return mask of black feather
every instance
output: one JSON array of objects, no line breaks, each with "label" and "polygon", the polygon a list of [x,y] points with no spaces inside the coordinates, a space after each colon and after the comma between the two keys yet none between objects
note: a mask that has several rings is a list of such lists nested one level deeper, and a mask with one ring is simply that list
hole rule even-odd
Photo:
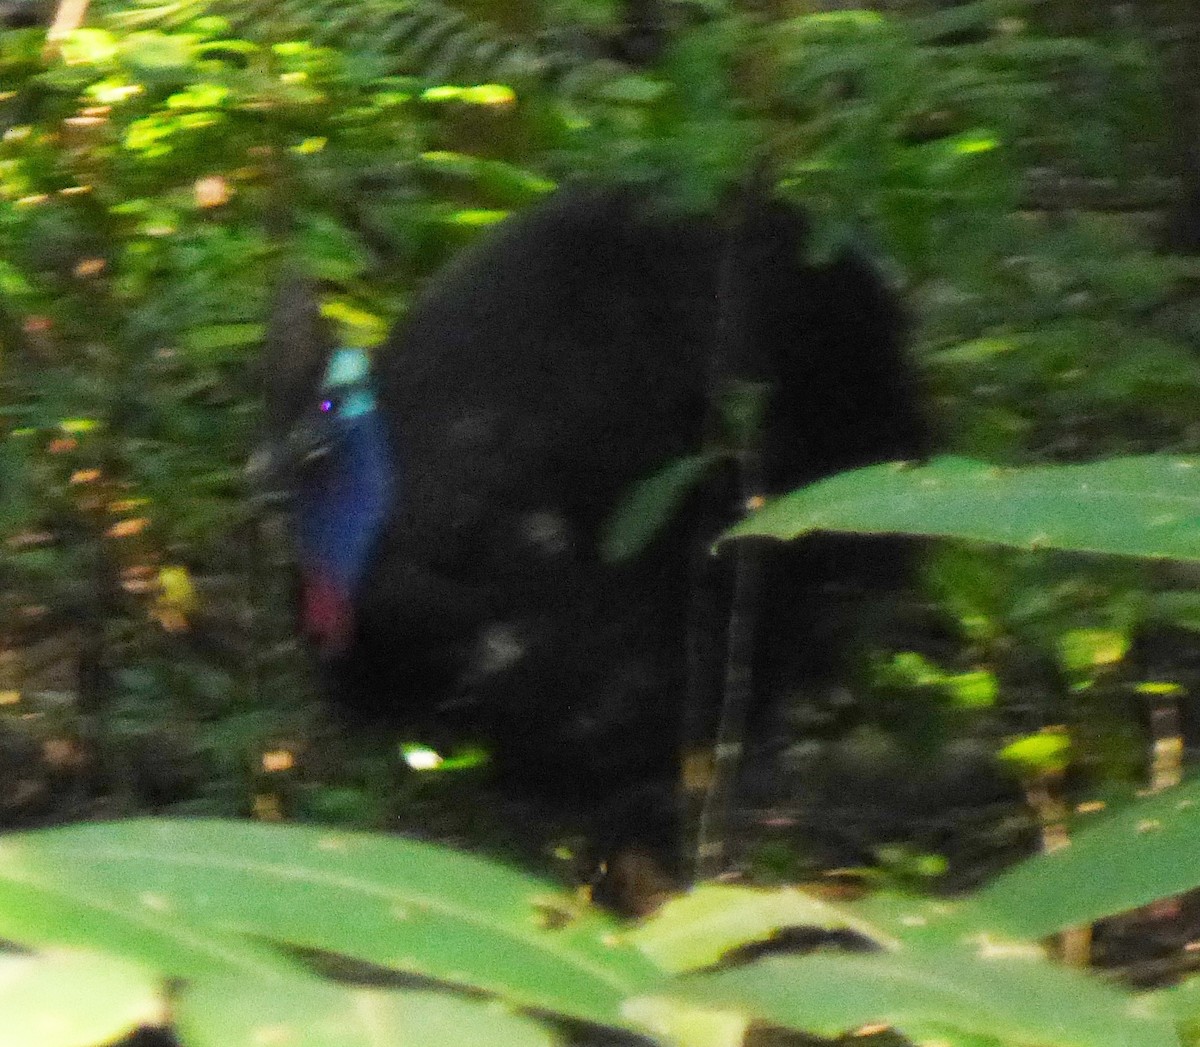
[{"label": "black feather", "polygon": [[[820,266],[806,261],[807,225],[798,210],[771,202],[752,209],[732,242],[712,220],[670,214],[638,192],[617,189],[564,191],[495,229],[438,275],[376,360],[376,395],[404,464],[404,484],[356,601],[358,629],[349,652],[330,667],[337,702],[373,720],[467,732],[491,741],[502,780],[565,807],[597,812],[628,795],[674,788],[691,649],[715,705],[719,690],[726,581],[719,565],[704,566],[700,552],[737,511],[730,472],[714,477],[635,561],[612,565],[596,555],[603,523],[629,488],[679,457],[696,452],[712,430],[714,364],[722,308],[740,329],[744,376],[772,384],[760,441],[767,488],[779,492],[852,465],[922,456],[927,446],[914,375],[902,347],[903,321],[893,296],[871,264],[849,251]],[[817,591],[833,583],[895,576],[893,551],[846,539],[772,550],[766,562],[757,672],[763,691],[793,690],[804,674],[834,670],[839,643]],[[321,371],[292,359],[286,377]]]}]

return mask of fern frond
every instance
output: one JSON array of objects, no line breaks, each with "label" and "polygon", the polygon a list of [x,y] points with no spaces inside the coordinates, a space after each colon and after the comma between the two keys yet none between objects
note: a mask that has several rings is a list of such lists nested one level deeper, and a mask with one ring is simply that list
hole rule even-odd
[{"label": "fern frond", "polygon": [[624,73],[624,68],[600,55],[595,38],[569,39],[548,29],[527,35],[512,33],[492,22],[467,13],[444,0],[333,0],[135,0],[108,11],[98,9],[108,23],[123,28],[180,30],[204,15],[218,15],[229,23],[232,32],[251,41],[302,39],[343,52],[352,59],[358,55],[370,60],[386,75],[412,77],[425,84],[505,82],[527,88],[539,85],[567,98],[576,98]]}]

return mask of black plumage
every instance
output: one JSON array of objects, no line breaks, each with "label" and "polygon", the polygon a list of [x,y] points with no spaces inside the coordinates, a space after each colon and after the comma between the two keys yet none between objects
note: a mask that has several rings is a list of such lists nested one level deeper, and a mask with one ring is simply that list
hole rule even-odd
[{"label": "black plumage", "polygon": [[[751,208],[730,236],[715,221],[673,214],[632,189],[564,190],[485,235],[434,279],[375,359],[375,394],[402,477],[353,601],[355,622],[348,647],[326,660],[336,702],[371,720],[481,737],[492,744],[501,782],[584,814],[623,809],[623,797],[670,791],[676,778],[681,711],[691,678],[711,711],[718,700],[727,581],[721,564],[706,559],[707,544],[737,513],[733,469],[713,474],[638,558],[614,565],[597,555],[598,535],[623,494],[670,462],[698,450],[714,429],[713,389],[721,374],[770,384],[759,440],[765,488],[775,493],[854,465],[921,456],[926,443],[914,374],[902,348],[903,321],[895,299],[871,264],[849,251],[820,266],[807,262],[805,218],[790,206],[767,202]],[[861,540],[822,541],[768,551],[759,613],[757,677],[764,692],[783,693],[803,674],[836,671],[839,628],[820,591],[895,576],[893,551]],[[269,418],[277,448],[319,397],[324,361],[279,338],[267,358]]]}]

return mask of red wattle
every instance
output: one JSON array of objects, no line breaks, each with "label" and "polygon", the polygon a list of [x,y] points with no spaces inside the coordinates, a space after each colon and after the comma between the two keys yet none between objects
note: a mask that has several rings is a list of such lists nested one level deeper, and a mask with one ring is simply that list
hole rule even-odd
[{"label": "red wattle", "polygon": [[314,640],[324,655],[331,656],[343,653],[349,646],[353,634],[354,613],[350,595],[327,574],[319,571],[306,571],[303,576],[301,599],[301,618],[305,633]]}]

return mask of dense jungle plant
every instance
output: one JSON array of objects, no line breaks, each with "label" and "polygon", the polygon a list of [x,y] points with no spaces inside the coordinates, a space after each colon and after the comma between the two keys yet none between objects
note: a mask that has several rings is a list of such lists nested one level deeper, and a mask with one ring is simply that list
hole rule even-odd
[{"label": "dense jungle plant", "polygon": [[[853,227],[894,263],[919,320],[917,335],[936,395],[933,408],[952,448],[1005,461],[1192,447],[1190,408],[1200,376],[1185,341],[1196,319],[1172,301],[1174,263],[1141,248],[1136,231],[1106,219],[1063,222],[1022,211],[1022,173],[1030,162],[1071,164],[1081,141],[1123,143],[1149,94],[1150,57],[1129,40],[1117,52],[1096,41],[1044,39],[1022,22],[1020,3],[981,3],[903,20],[861,10],[772,20],[716,10],[677,29],[661,63],[635,72],[609,59],[593,37],[615,32],[619,16],[599,14],[572,37],[563,8],[499,8],[475,18],[438,4],[271,5],[191,2],[96,6],[87,25],[49,51],[37,30],[4,33],[0,64],[5,78],[0,280],[9,488],[4,566],[13,651],[32,638],[64,636],[66,621],[88,623],[88,635],[66,646],[85,663],[66,691],[183,700],[206,719],[239,693],[251,707],[281,661],[258,658],[197,624],[254,614],[234,597],[249,563],[238,469],[254,423],[252,359],[281,257],[327,281],[325,308],[353,344],[376,343],[418,283],[455,245],[567,175],[589,172],[670,183],[681,207],[709,203],[756,165],[818,214],[827,247]],[[971,572],[939,568],[936,580],[948,605],[964,602],[963,587],[1029,595],[1047,614],[1038,646],[1071,627],[1075,608],[1040,581],[1015,584],[1010,564],[973,557]],[[1127,582],[1088,581],[1097,606],[1124,605]],[[1133,162],[1116,144],[1088,156],[1121,173]],[[27,672],[7,689],[31,695],[58,673]],[[1021,610],[998,610],[995,630],[1021,633]],[[273,651],[281,635],[268,627],[249,646]],[[203,633],[205,652],[186,650]]]},{"label": "dense jungle plant", "polygon": [[[1091,167],[1122,176],[1136,164],[1123,146],[1151,73],[1139,47],[1044,39],[1020,21],[1020,4],[985,4],[908,21],[863,11],[760,20],[722,9],[679,31],[660,65],[631,72],[573,33],[561,9],[487,20],[433,4],[191,4],[102,6],[54,52],[36,29],[0,34],[0,113],[0,383],[3,405],[0,595],[5,738],[33,735],[47,759],[18,768],[34,792],[10,805],[13,819],[78,808],[79,794],[111,796],[118,807],[294,815],[378,826],[395,808],[374,767],[309,769],[317,789],[285,785],[308,712],[279,607],[250,606],[242,593],[274,588],[255,550],[238,472],[256,422],[252,362],[281,264],[298,264],[326,282],[324,308],[349,343],[372,346],[438,262],[505,213],[580,172],[670,183],[679,207],[708,205],[755,167],[818,215],[821,251],[855,234],[891,264],[916,316],[915,336],[947,447],[1006,464],[1196,450],[1196,307],[1178,293],[1181,264],[1152,252],[1140,224],[1122,215],[1065,216],[1030,204],[1027,165],[1072,165],[1084,142]],[[306,1000],[310,1031],[351,1012],[457,1029],[537,1042],[544,1032],[475,999],[359,995],[312,977],[262,938],[455,981],[481,940],[475,891],[429,940],[453,948],[441,969],[387,937],[296,937],[273,919],[249,929],[226,910],[233,889],[150,860],[139,834],[179,834],[181,855],[201,849],[186,827],[137,826],[17,839],[0,844],[2,936],[27,945],[114,950],[134,967],[73,955],[5,956],[36,1024],[33,987],[72,978],[92,1010],[73,1044],[104,1040],[156,1005],[159,976],[194,975],[178,1010],[190,1043],[229,1042],[246,1015],[275,1013],[262,994]],[[1047,1011],[983,1007],[967,953],[903,935],[899,916],[866,936],[901,941],[900,952],[768,961],[680,987],[631,946],[620,953],[635,972],[613,989],[600,924],[584,934],[609,994],[599,1006],[580,988],[550,999],[541,986],[481,986],[524,1009],[623,1024],[625,999],[668,999],[630,1012],[677,1025],[676,996],[732,1000],[731,1037],[749,1018],[833,1034],[877,1020],[928,1038],[932,1014],[946,1020],[950,1042],[1173,1043],[1171,1025],[1032,959]],[[1169,663],[1163,679],[1135,660],[1133,638],[1154,621],[1191,626],[1197,605],[1184,575],[955,548],[934,558],[930,583],[959,646],[930,670],[956,710],[976,700],[1008,731],[1092,720],[1097,685],[1131,662],[1118,687],[1190,682]],[[251,899],[266,900],[289,868],[311,887],[314,836],[261,836],[276,857],[242,871]],[[1083,913],[1056,894],[1059,916],[1018,932],[1034,938],[1192,885],[1136,887]],[[821,979],[902,987],[894,1005],[821,990]],[[403,843],[374,841],[401,886],[430,853],[405,865]],[[389,898],[371,858],[353,869],[356,897]],[[1082,633],[1117,638],[1074,662],[1062,652]],[[1033,504],[1018,544],[1039,544],[1046,504]],[[141,856],[143,882],[127,860],[113,883],[100,852]],[[532,911],[526,901],[494,917],[529,930]],[[803,965],[813,996],[799,1009],[791,965]],[[576,919],[555,903],[539,911],[546,927]],[[438,910],[438,892],[398,902]],[[259,829],[221,827],[226,846]],[[292,914],[312,915],[311,899],[294,896]],[[915,1005],[930,978],[944,988]],[[275,754],[262,773],[248,754]],[[1031,694],[1013,681],[1036,675]]]},{"label": "dense jungle plant", "polygon": [[439,1043],[553,1044],[585,1024],[639,1032],[660,1043],[737,1046],[751,1028],[789,1029],[823,1036],[894,1037],[918,1043],[1168,1047],[1193,1042],[1198,1004],[1189,988],[1135,994],[1050,962],[1036,939],[1198,885],[1191,854],[1198,843],[1195,784],[1131,805],[1082,834],[1070,850],[1029,860],[972,897],[941,903],[881,894],[855,902],[832,902],[805,891],[702,886],[635,928],[620,928],[541,882],[465,855],[400,839],[309,828],[214,821],[132,821],[9,835],[0,844],[0,934],[33,950],[0,953],[1,1044],[83,1047],[162,1019],[165,978],[170,977],[173,1025],[185,1047],[277,1039],[308,1045]]}]

